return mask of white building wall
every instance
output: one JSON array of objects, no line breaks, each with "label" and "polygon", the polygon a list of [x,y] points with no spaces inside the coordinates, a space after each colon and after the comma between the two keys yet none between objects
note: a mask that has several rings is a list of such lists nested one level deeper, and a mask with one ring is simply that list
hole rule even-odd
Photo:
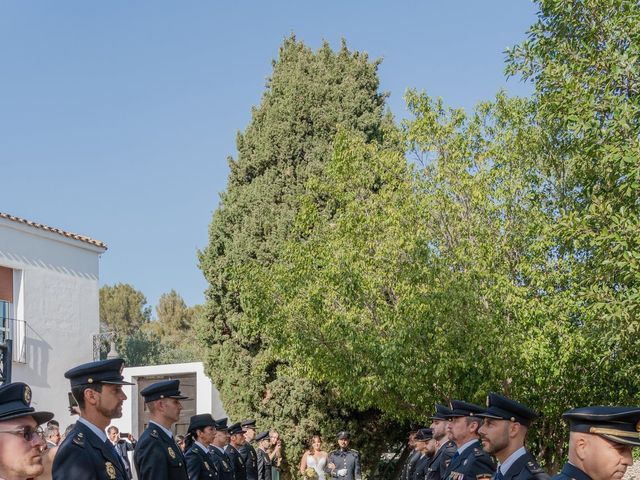
[{"label": "white building wall", "polygon": [[139,393],[136,380],[140,377],[163,375],[169,377],[173,375],[189,373],[195,373],[197,393],[196,404],[196,414],[211,413],[214,418],[219,419],[227,416],[222,405],[219,392],[205,373],[203,362],[188,363],[135,367],[128,367],[123,370],[123,375],[125,380],[135,384],[131,386],[124,386],[123,389],[128,398],[123,405],[123,414],[121,418],[112,420],[112,423],[122,432],[132,433],[137,439],[142,432],[138,432],[138,397]]},{"label": "white building wall", "polygon": [[[68,413],[68,398],[69,384],[62,374],[70,368],[93,359],[92,336],[99,332],[99,256],[105,249],[77,240],[0,218],[0,266],[14,269],[14,310],[10,317],[26,321],[26,363],[13,363],[12,381],[25,381],[33,390],[33,404],[36,408],[53,412],[63,427],[75,420]],[[20,346],[14,344],[14,350]]]}]

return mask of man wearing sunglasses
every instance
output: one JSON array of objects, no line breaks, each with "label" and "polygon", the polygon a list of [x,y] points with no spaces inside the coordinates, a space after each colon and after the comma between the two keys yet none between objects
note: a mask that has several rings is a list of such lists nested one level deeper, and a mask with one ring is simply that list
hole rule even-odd
[{"label": "man wearing sunglasses", "polygon": [[84,364],[65,372],[65,377],[70,379],[72,394],[77,401],[80,412],[80,417],[59,448],[53,463],[53,480],[128,480],[128,474],[120,457],[107,437],[105,430],[113,418],[122,417],[122,403],[128,398],[122,390],[122,386],[132,384],[124,381],[121,373],[125,362],[121,359],[112,359]]},{"label": "man wearing sunglasses", "polygon": [[7,480],[23,480],[30,479],[43,473],[42,452],[45,447],[45,442],[43,432],[38,426],[47,422],[53,418],[53,414],[48,412],[36,412],[34,408],[30,406],[31,400],[31,390],[29,386],[23,383],[17,382],[4,385],[0,388],[0,478]]}]

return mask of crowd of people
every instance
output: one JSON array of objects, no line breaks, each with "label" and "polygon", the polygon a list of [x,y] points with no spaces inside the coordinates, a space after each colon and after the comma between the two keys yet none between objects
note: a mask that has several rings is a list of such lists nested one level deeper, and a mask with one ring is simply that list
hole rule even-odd
[{"label": "crowd of people", "polygon": [[[191,416],[186,436],[174,436],[173,430],[183,408],[181,401],[188,398],[181,394],[179,380],[165,380],[149,385],[140,392],[149,413],[148,425],[137,441],[130,433],[121,434],[117,427],[110,424],[113,419],[121,417],[123,402],[128,399],[123,390],[123,385],[132,385],[122,377],[123,359],[112,359],[80,365],[66,372],[65,376],[70,382],[71,394],[77,405],[72,408],[79,416],[76,422],[68,426],[64,434],[60,434],[60,425],[50,412],[37,412],[31,405],[31,388],[22,382],[0,385],[0,480],[130,480],[135,475],[140,480],[279,480],[282,457],[282,442],[276,430],[258,432],[256,420],[248,419],[228,425],[228,418],[215,419],[208,413]],[[338,435],[339,449],[328,454],[322,450],[321,437],[314,437],[300,464],[300,474],[308,479],[324,479],[328,476],[348,480],[360,480],[360,466],[357,452],[348,448],[350,434],[341,431]],[[128,457],[133,452],[133,463]]]},{"label": "crowd of people", "polygon": [[[0,386],[0,480],[130,480],[135,472],[138,480],[278,480],[283,444],[276,431],[258,431],[255,420],[248,419],[228,425],[228,418],[214,419],[210,413],[192,415],[185,437],[174,437],[173,428],[181,415],[183,399],[178,380],[166,380],[149,385],[140,392],[150,416],[148,425],[137,441],[131,434],[122,434],[109,422],[122,415],[122,405],[127,398],[121,387],[131,384],[122,378],[123,360],[113,359],[80,365],[66,372],[80,418],[62,434],[52,413],[35,411],[31,404],[31,388],[20,381]],[[437,406],[430,426],[410,433],[409,446],[412,450],[403,467],[401,480],[506,480],[549,479],[548,475],[525,447],[527,432],[537,413],[525,405],[499,394],[489,393],[486,407],[462,401]],[[640,408],[596,406],[572,409],[562,415],[570,424],[568,461],[555,479],[597,480],[621,479],[632,462],[632,447],[640,445]],[[299,464],[299,473],[307,480],[361,480],[360,454],[349,447],[350,437],[348,431],[337,434],[338,449],[326,453],[319,436],[313,437]],[[129,460],[130,451],[133,455],[133,466]]]},{"label": "crowd of people", "polygon": [[[451,401],[449,406],[437,405],[429,428],[422,428],[410,433],[408,445],[411,451],[402,470],[402,480],[463,480],[467,479],[520,480],[545,480],[551,478],[524,446],[528,429],[538,416],[536,412],[525,405],[499,394],[490,393],[487,398],[487,408],[463,401]],[[633,464],[632,447],[640,445],[640,408],[593,406],[568,410],[562,417],[569,422],[570,428],[568,461],[554,479],[593,480],[622,479],[628,467]]]}]

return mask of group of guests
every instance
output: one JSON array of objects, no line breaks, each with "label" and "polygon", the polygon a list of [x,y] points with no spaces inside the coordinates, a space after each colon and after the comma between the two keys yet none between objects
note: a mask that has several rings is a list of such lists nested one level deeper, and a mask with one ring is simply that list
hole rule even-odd
[{"label": "group of guests", "polygon": [[[179,380],[165,380],[150,385],[140,392],[149,415],[148,425],[137,441],[129,434],[121,434],[111,421],[122,416],[122,406],[127,397],[123,390],[123,385],[133,385],[122,377],[123,359],[112,359],[80,365],[64,373],[69,382],[79,418],[61,435],[59,426],[50,412],[37,412],[31,405],[32,392],[29,386],[21,382],[0,385],[0,480],[130,480],[135,469],[138,480],[277,480],[278,474],[272,475],[282,457],[282,443],[276,432],[257,431],[255,420],[248,419],[228,425],[228,419],[214,419],[209,413],[191,416],[187,433],[180,444],[172,432],[183,408],[181,401],[188,398],[181,394]],[[356,451],[348,449],[349,434],[341,431],[338,442],[344,447],[322,459],[316,447],[301,463],[302,474],[308,478],[324,478],[324,474],[346,480],[360,480],[360,468]],[[133,454],[133,466],[127,456],[131,450]],[[323,475],[311,476],[309,468]],[[314,470],[314,461],[323,468]],[[47,423],[46,433],[42,428]]]},{"label": "group of guests", "polygon": [[[411,451],[404,465],[401,476],[403,480],[463,480],[467,479],[520,480],[546,480],[550,477],[525,447],[526,435],[531,424],[538,416],[536,412],[525,405],[499,394],[489,393],[487,400],[487,408],[463,401],[451,401],[449,406],[437,405],[429,428],[422,428],[410,433],[408,444]],[[572,409],[563,414],[563,418],[569,422],[570,429],[568,462],[554,479],[593,480],[621,479],[632,462],[632,447],[640,445],[640,408],[595,406]]]}]

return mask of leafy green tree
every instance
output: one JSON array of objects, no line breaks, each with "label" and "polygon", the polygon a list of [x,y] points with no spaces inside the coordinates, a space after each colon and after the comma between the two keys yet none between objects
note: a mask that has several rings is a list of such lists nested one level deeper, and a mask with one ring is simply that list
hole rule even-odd
[{"label": "leafy green tree", "polygon": [[99,315],[101,327],[103,331],[115,332],[117,336],[122,337],[129,335],[137,331],[144,325],[150,321],[151,313],[151,308],[147,305],[147,301],[143,293],[137,290],[129,284],[120,283],[113,286],[106,285],[100,288],[99,295]]},{"label": "leafy green tree", "polygon": [[[200,254],[200,266],[209,284],[204,316],[197,327],[202,343],[208,350],[208,372],[219,390],[226,409],[232,418],[256,416],[262,429],[274,425],[280,428],[288,442],[287,457],[292,473],[297,467],[298,457],[313,430],[325,428],[342,428],[349,418],[357,418],[352,409],[335,401],[331,392],[315,379],[302,377],[288,367],[287,362],[271,349],[266,331],[250,331],[244,327],[247,319],[240,302],[241,291],[247,280],[245,266],[250,260],[267,266],[279,257],[282,245],[290,235],[292,223],[299,208],[299,200],[307,181],[314,176],[322,178],[325,166],[332,154],[332,143],[339,124],[356,131],[358,135],[370,141],[382,139],[385,131],[394,129],[390,117],[385,115],[385,95],[378,91],[377,62],[370,62],[366,54],[349,51],[345,43],[335,52],[325,43],[316,53],[291,36],[282,45],[260,105],[253,109],[251,123],[237,138],[237,158],[229,159],[230,171],[227,188],[210,224],[208,245]],[[371,412],[361,417],[373,422],[380,417]]]}]

